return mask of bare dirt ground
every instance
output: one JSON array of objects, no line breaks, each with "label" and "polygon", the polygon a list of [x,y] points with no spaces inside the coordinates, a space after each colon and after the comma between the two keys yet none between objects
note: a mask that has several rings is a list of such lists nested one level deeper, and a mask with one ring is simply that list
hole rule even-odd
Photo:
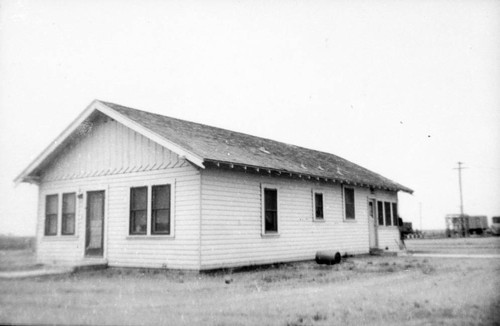
[{"label": "bare dirt ground", "polygon": [[[222,271],[206,274],[164,270],[115,269],[75,273],[71,275],[15,280],[0,280],[0,323],[134,325],[394,325],[500,325],[500,259],[417,258],[411,257],[380,257],[364,256],[349,258],[339,265],[328,266],[307,262],[279,265],[240,272]],[[499,253],[500,238],[467,239],[466,251]],[[423,240],[411,240],[406,244],[413,250],[431,247]],[[432,240],[437,251],[450,246],[450,239]],[[6,253],[0,264],[7,262]],[[29,263],[29,257],[20,255]]]}]

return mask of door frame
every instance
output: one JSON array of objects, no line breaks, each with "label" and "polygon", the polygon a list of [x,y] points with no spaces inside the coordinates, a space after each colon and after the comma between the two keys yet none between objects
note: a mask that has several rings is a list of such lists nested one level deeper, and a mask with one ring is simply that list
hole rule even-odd
[{"label": "door frame", "polygon": [[377,202],[376,198],[370,197],[368,199],[367,206],[369,210],[370,204],[371,203],[372,203],[373,223],[373,231],[374,243],[375,243],[374,247],[371,246],[371,234],[372,226],[369,224],[371,223],[370,218],[370,212],[368,212],[368,221],[369,243],[369,247],[371,248],[379,248],[378,226],[377,206]]},{"label": "door frame", "polygon": [[[105,224],[106,226],[107,204],[107,189],[85,189],[85,196],[85,229],[84,227],[85,232],[83,250],[84,258],[105,258],[106,250],[105,246],[106,240],[106,235],[105,231],[106,229]],[[87,243],[89,235],[89,207],[90,209],[89,202],[89,193],[103,193],[103,204],[102,211],[103,209],[102,215],[103,214],[102,220],[101,231],[101,245],[102,253],[99,255],[92,254],[88,254],[87,249]]]}]

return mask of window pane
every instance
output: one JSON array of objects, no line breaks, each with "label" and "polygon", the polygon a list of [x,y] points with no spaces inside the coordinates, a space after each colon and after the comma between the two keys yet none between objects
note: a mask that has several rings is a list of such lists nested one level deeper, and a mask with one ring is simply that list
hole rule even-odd
[{"label": "window pane", "polygon": [[278,231],[277,226],[277,212],[275,211],[266,211],[265,216],[265,231],[268,232],[276,232]]},{"label": "window pane", "polygon": [[73,235],[75,231],[75,215],[73,214],[63,214],[62,229],[62,234],[65,235]]},{"label": "window pane", "polygon": [[323,218],[323,195],[318,193],[315,193],[315,217],[321,219]]},{"label": "window pane", "polygon": [[164,209],[166,210],[157,210],[153,212],[152,234],[153,233],[171,234],[170,233],[170,210]]},{"label": "window pane", "polygon": [[131,210],[146,210],[147,208],[147,187],[141,187],[137,188],[131,188]]},{"label": "window pane", "polygon": [[152,209],[169,209],[170,207],[170,185],[163,185],[161,186],[153,186],[152,189]]},{"label": "window pane", "polygon": [[393,221],[393,225],[398,226],[399,224],[398,218],[397,203],[392,203],[392,209]]},{"label": "window pane", "polygon": [[68,194],[63,194],[63,206],[62,211],[63,209],[63,214],[68,213],[75,213],[76,209],[76,197],[75,193],[66,193]]},{"label": "window pane", "polygon": [[378,221],[379,225],[384,225],[384,215],[383,206],[383,202],[379,201],[377,203],[378,217]]},{"label": "window pane", "polygon": [[50,196],[46,196],[46,214],[57,214],[58,208],[58,195],[48,195]]},{"label": "window pane", "polygon": [[391,204],[392,203],[386,202],[384,202],[385,216],[386,227],[387,226],[393,225],[392,224],[391,205]]},{"label": "window pane", "polygon": [[147,215],[146,210],[141,210],[139,211],[135,211],[131,212],[131,228],[130,233],[133,234],[146,234],[147,223]]},{"label": "window pane", "polygon": [[277,190],[275,189],[265,189],[265,204],[266,210],[277,210]]},{"label": "window pane", "polygon": [[345,218],[348,219],[354,219],[355,217],[354,193],[354,189],[348,188],[344,188],[345,211]]},{"label": "window pane", "polygon": [[49,215],[48,218],[49,223],[48,234],[53,235],[57,234],[57,215]]}]

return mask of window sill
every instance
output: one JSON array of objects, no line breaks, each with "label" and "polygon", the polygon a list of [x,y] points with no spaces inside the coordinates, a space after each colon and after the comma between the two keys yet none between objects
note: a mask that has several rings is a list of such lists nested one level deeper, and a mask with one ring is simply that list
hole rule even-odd
[{"label": "window sill", "polygon": [[171,240],[175,239],[174,235],[128,235],[130,236],[126,236],[126,240]]},{"label": "window sill", "polygon": [[343,222],[348,223],[357,223],[357,220],[355,219],[343,219]]},{"label": "window sill", "polygon": [[261,237],[264,238],[276,238],[280,237],[280,234],[277,232],[273,232],[275,233],[267,233],[261,234]]},{"label": "window sill", "polygon": [[42,241],[49,241],[47,242],[55,241],[74,241],[79,239],[79,237],[75,235],[57,235],[51,236],[45,235],[42,237]]},{"label": "window sill", "polygon": [[313,219],[313,222],[316,223],[325,223],[326,222],[324,218],[322,219]]}]

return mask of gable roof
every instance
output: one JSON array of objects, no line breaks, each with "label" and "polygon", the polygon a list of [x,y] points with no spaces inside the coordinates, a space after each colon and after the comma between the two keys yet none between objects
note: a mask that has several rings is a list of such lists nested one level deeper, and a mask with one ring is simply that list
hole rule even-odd
[{"label": "gable roof", "polygon": [[335,155],[237,132],[155,114],[122,106],[115,104],[96,100],[41,154],[16,178],[15,182],[29,181],[31,174],[41,166],[44,161],[48,160],[51,156],[78,127],[81,123],[97,110],[140,133],[181,156],[200,168],[204,168],[206,164],[226,164],[265,169],[275,171],[279,173],[286,173],[391,190],[400,190],[410,193],[414,191],[380,175]]}]

